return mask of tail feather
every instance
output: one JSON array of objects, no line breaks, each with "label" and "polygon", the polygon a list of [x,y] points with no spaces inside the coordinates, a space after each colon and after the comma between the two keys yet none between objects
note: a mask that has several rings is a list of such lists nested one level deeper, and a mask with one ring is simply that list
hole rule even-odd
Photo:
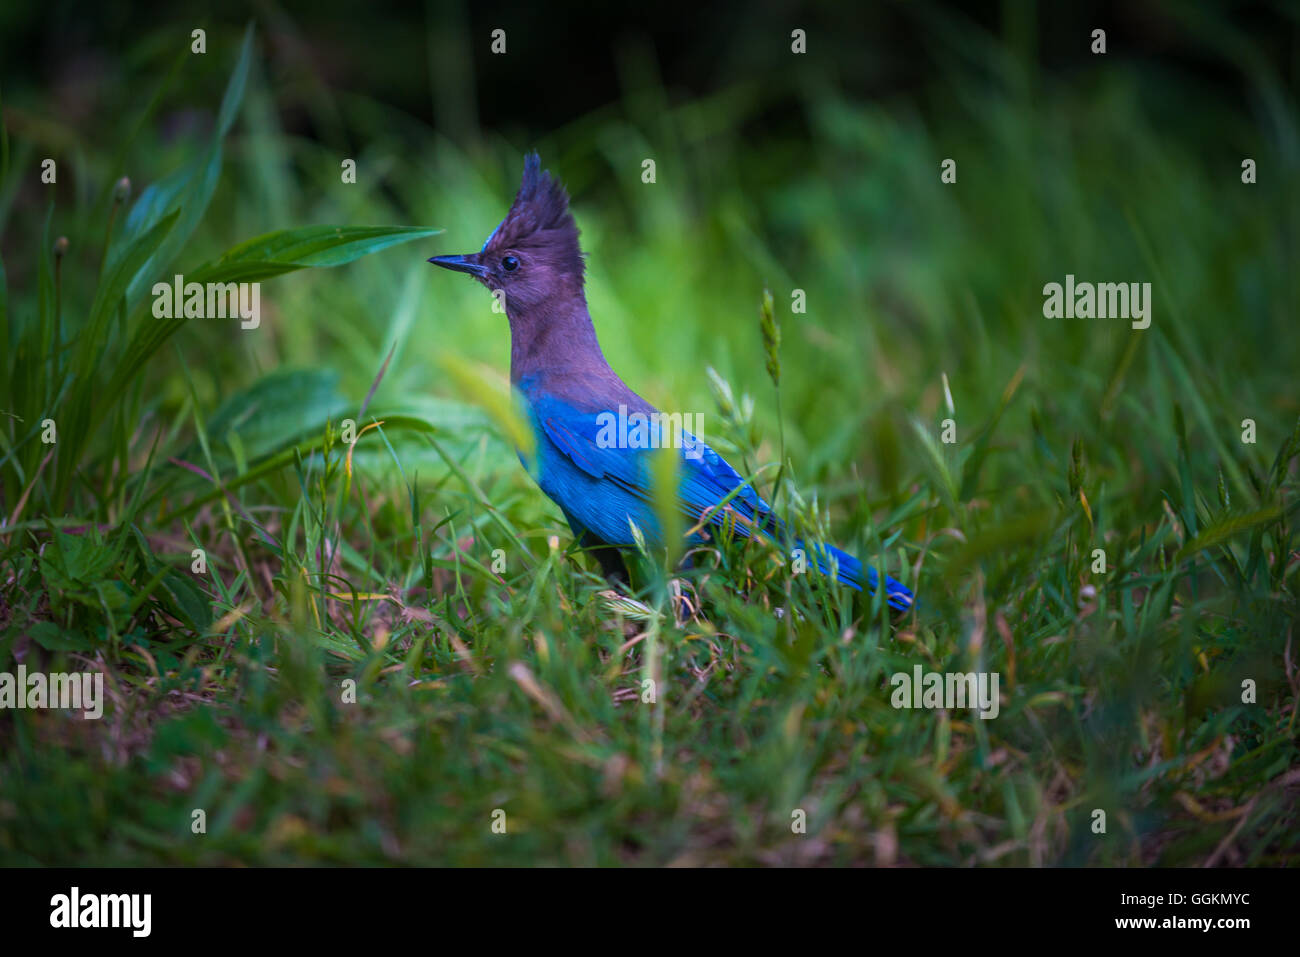
[{"label": "tail feather", "polygon": [[[796,546],[811,553],[815,565],[822,574],[830,574],[833,559],[837,581],[862,592],[864,577],[870,593],[875,594],[881,574],[874,568],[864,568],[858,559],[831,545],[808,546],[803,540],[795,539]],[[892,577],[885,575],[885,601],[895,611],[906,611],[913,607],[914,599],[912,591]],[[760,516],[760,530],[776,542],[789,541],[785,524],[769,511]]]},{"label": "tail feather", "polygon": [[[815,565],[824,574],[830,574],[833,558],[838,581],[858,591],[862,590],[865,571],[865,581],[870,592],[875,594],[881,575],[875,568],[864,568],[859,560],[831,545],[812,548]],[[906,586],[889,576],[884,574],[886,603],[895,610],[903,611],[913,607],[913,594]],[[806,547],[800,542],[800,547]]]}]

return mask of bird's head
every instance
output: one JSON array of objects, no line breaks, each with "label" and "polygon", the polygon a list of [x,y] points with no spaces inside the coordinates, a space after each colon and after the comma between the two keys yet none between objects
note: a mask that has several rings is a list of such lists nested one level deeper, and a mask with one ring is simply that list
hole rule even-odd
[{"label": "bird's head", "polygon": [[569,209],[569,198],[560,182],[541,169],[538,154],[532,153],[526,157],[521,184],[508,214],[490,235],[479,253],[431,257],[428,261],[445,268],[470,274],[492,290],[504,292],[508,312],[524,311],[557,295],[582,295],[584,264],[578,241],[578,230]]}]

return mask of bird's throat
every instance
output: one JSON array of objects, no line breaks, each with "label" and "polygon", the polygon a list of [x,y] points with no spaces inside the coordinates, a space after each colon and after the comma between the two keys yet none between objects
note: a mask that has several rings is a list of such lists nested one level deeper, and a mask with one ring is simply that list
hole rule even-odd
[{"label": "bird's throat", "polygon": [[543,373],[594,371],[607,367],[585,300],[567,298],[545,303],[523,310],[507,310],[511,331],[511,380],[516,383],[525,376]]}]

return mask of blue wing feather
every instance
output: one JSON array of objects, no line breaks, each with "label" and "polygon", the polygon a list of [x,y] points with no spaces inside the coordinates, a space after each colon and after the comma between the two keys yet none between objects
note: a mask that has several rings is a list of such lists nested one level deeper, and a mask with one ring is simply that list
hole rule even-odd
[{"label": "blue wing feather", "polygon": [[[653,542],[658,540],[658,525],[653,509],[647,457],[644,450],[602,446],[599,440],[599,412],[582,411],[562,398],[532,394],[529,398],[539,442],[535,476],[544,491],[559,504],[572,525],[580,526],[611,545],[631,545],[630,518]],[[720,526],[730,511],[736,533],[746,538],[757,532],[778,541],[785,537],[784,528],[767,504],[731,465],[704,443],[684,433],[680,475],[679,498],[684,516],[697,523],[709,509],[716,509],[708,524]],[[874,592],[880,577],[874,568],[866,568],[855,558],[831,546],[810,547],[812,560],[823,573],[830,573],[833,563],[839,581],[858,590],[865,584]],[[912,594],[905,586],[886,575],[886,601],[891,607],[902,610],[911,606]],[[715,508],[730,496],[724,509]]]}]

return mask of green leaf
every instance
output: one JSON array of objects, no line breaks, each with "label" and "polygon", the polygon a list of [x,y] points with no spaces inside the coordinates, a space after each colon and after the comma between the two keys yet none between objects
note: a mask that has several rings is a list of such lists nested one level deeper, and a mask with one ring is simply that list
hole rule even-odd
[{"label": "green leaf", "polygon": [[41,621],[28,628],[27,635],[47,651],[90,651],[94,646],[90,640],[78,633],[69,631],[50,621]]},{"label": "green leaf", "polygon": [[166,214],[179,206],[179,200],[198,170],[200,160],[196,159],[147,187],[138,197],[125,218],[119,240],[120,244],[128,243],[134,238],[142,234],[163,218]]},{"label": "green leaf", "polygon": [[176,617],[184,621],[199,633],[205,632],[212,623],[211,605],[208,598],[193,580],[183,574],[174,571],[162,578],[162,586],[171,600],[168,604]]},{"label": "green leaf", "polygon": [[249,461],[255,461],[270,453],[281,450],[306,435],[322,431],[326,420],[342,418],[354,405],[338,391],[338,373],[334,370],[307,369],[303,370],[282,370],[262,378],[248,388],[230,397],[212,414],[206,428],[213,441],[214,454],[222,447],[232,433],[237,435]]},{"label": "green leaf", "polygon": [[87,586],[102,578],[116,556],[93,534],[78,535],[59,532],[40,556],[40,568],[47,587],[53,591]]},{"label": "green leaf", "polygon": [[436,228],[371,226],[367,227],[311,226],[272,232],[248,240],[232,248],[215,262],[200,268],[187,278],[199,282],[254,281],[309,267],[332,267],[349,263],[366,255],[394,245],[439,234],[441,230]]},{"label": "green leaf", "polygon": [[[410,227],[344,227],[316,226],[271,233],[237,245],[216,261],[186,275],[187,281],[204,282],[256,281],[302,268],[338,266],[392,245],[437,234],[442,230]],[[110,400],[118,395],[164,342],[186,322],[185,317],[152,321],[141,325],[127,347],[105,392]],[[279,256],[279,259],[258,259],[266,256]]]}]

